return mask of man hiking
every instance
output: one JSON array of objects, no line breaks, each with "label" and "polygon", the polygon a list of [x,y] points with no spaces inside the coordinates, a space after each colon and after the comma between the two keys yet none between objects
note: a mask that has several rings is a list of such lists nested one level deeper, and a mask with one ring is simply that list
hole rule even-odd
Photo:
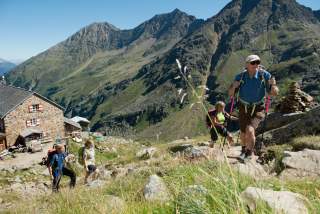
[{"label": "man hiking", "polygon": [[67,156],[67,154],[64,149],[65,149],[63,145],[62,144],[58,144],[55,146],[56,152],[51,159],[48,166],[49,172],[53,180],[52,187],[53,192],[58,192],[59,190],[59,184],[62,176],[65,175],[70,177],[70,187],[72,188],[75,186],[76,182],[76,175],[74,171],[65,167],[65,160]]},{"label": "man hiking", "polygon": [[240,137],[242,148],[241,154],[239,158],[239,162],[244,162],[251,159],[252,154],[255,144],[256,139],[255,136],[255,131],[261,121],[264,119],[265,115],[264,111],[265,109],[264,103],[264,99],[267,93],[272,96],[276,96],[279,91],[274,78],[271,78],[271,74],[265,70],[261,69],[260,65],[261,61],[259,56],[255,55],[249,55],[246,59],[246,70],[236,76],[234,81],[231,85],[229,89],[229,95],[234,97],[237,90],[239,105],[239,117],[240,133]]}]

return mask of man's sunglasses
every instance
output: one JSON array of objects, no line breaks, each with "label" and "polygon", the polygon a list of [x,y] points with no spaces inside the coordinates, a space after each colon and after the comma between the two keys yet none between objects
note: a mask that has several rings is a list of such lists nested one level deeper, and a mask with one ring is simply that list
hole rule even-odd
[{"label": "man's sunglasses", "polygon": [[260,65],[260,61],[258,60],[257,61],[253,61],[249,63],[252,65]]}]

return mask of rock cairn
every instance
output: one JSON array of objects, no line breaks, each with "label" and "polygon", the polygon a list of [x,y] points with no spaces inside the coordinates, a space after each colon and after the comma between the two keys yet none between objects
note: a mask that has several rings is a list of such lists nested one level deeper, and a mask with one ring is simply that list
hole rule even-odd
[{"label": "rock cairn", "polygon": [[289,87],[288,95],[287,96],[282,98],[280,102],[276,107],[276,110],[279,112],[287,114],[287,113],[304,112],[309,110],[313,108],[317,105],[314,100],[313,97],[302,91],[299,84],[296,82],[292,82]]}]

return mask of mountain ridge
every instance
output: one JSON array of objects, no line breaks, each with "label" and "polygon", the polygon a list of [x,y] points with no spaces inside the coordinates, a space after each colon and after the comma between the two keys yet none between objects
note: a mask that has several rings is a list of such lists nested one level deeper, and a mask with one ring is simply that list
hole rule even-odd
[{"label": "mountain ridge", "polygon": [[[30,84],[30,79],[36,79],[28,77],[28,81],[23,81],[21,67],[16,71],[20,75],[9,75],[11,82],[43,91],[41,92],[67,107],[67,114],[72,115],[80,114],[89,118],[93,121],[94,130],[103,130],[107,128],[122,134],[127,131],[132,134],[147,138],[155,136],[159,131],[167,133],[168,138],[179,138],[190,135],[197,135],[206,131],[203,122],[203,110],[197,105],[199,101],[182,78],[176,78],[179,74],[175,60],[179,59],[183,65],[187,65],[192,78],[188,81],[197,88],[207,85],[209,92],[196,89],[202,100],[213,104],[218,100],[226,100],[226,90],[234,75],[242,69],[244,58],[251,53],[259,54],[263,62],[272,74],[276,76],[283,92],[286,87],[286,82],[293,80],[300,81],[307,92],[319,99],[320,88],[315,84],[319,78],[319,47],[320,24],[316,16],[317,12],[299,4],[294,0],[287,1],[279,0],[234,0],[228,4],[217,14],[204,21],[188,15],[178,10],[165,14],[155,16],[133,29],[129,30],[120,30],[112,26],[102,27],[98,24],[90,25],[94,30],[83,28],[77,36],[69,38],[65,41],[86,43],[88,37],[98,48],[79,45],[72,45],[77,50],[64,57],[72,59],[63,61],[70,68],[74,67],[72,63],[80,61],[76,68],[66,76],[65,72],[60,74],[65,77],[59,79],[47,89],[38,84]],[[193,114],[193,121],[181,118],[182,114]],[[85,86],[88,81],[97,83]],[[174,126],[177,130],[167,130]],[[187,94],[181,103],[183,94]],[[196,130],[191,129],[196,126],[200,127]],[[98,36],[93,32],[100,32]],[[177,93],[181,89],[183,93]]]}]

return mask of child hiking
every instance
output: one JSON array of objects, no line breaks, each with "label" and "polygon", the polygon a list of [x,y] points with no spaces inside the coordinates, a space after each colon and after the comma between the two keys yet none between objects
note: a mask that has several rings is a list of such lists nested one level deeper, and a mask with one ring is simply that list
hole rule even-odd
[{"label": "child hiking", "polygon": [[93,141],[89,139],[90,140],[86,140],[83,150],[83,163],[86,175],[85,176],[85,185],[86,183],[87,185],[89,176],[92,174],[92,180],[98,179],[97,178],[99,174],[99,171],[96,166],[95,163],[95,156],[94,143]]},{"label": "child hiking", "polygon": [[218,138],[217,132],[224,137],[226,137],[229,143],[229,145],[233,144],[233,138],[231,133],[227,131],[227,128],[225,127],[226,119],[234,120],[238,119],[228,114],[225,110],[225,103],[221,101],[218,101],[215,105],[215,109],[208,112],[209,115],[211,119],[211,121],[207,115],[207,124],[210,129],[210,133],[212,142],[213,144]]}]

